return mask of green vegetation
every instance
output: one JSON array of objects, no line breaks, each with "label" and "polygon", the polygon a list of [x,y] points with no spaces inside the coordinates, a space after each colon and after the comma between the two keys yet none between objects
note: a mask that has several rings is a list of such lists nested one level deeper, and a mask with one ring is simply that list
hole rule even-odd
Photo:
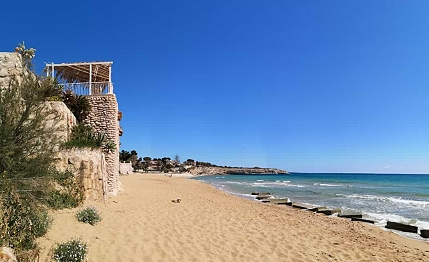
[{"label": "green vegetation", "polygon": [[[25,49],[24,43],[15,49],[22,55],[22,64],[23,72],[11,78],[9,85],[0,89],[0,223],[0,245],[13,247],[19,261],[30,261],[35,259],[37,252],[36,238],[44,235],[47,231],[51,222],[44,204],[52,188],[51,175],[55,149],[59,143],[59,139],[55,135],[59,116],[54,113],[45,111],[44,102],[53,99],[61,90],[57,82],[48,77],[38,76],[33,72],[31,60],[35,54],[35,49]],[[51,125],[46,125],[46,120],[50,121]]]},{"label": "green vegetation", "polygon": [[[79,185],[71,171],[59,172],[53,168],[55,153],[61,143],[58,134],[59,113],[47,111],[45,105],[46,101],[63,101],[63,90],[55,79],[37,75],[33,70],[31,61],[35,54],[34,48],[26,49],[23,43],[14,49],[22,55],[22,72],[12,77],[8,85],[0,88],[0,246],[8,246],[12,247],[19,261],[37,261],[39,250],[35,239],[46,234],[53,220],[48,216],[48,208],[60,209],[79,206],[83,199],[83,194]],[[96,137],[97,142],[105,138]]]},{"label": "green vegetation", "polygon": [[89,101],[86,97],[81,95],[77,95],[70,90],[66,90],[62,95],[63,101],[70,110],[75,116],[78,123],[82,123],[84,120],[89,114],[91,110],[91,105]]},{"label": "green vegetation", "polygon": [[122,162],[131,163],[135,171],[139,171],[143,170],[145,172],[151,171],[166,172],[164,173],[173,172],[180,172],[178,173],[188,172],[192,169],[196,167],[219,167],[216,165],[212,164],[208,162],[195,161],[194,159],[188,159],[182,163],[180,161],[180,157],[177,155],[174,156],[174,160],[168,157],[159,158],[143,157],[144,158],[138,157],[137,153],[134,149],[130,152],[123,149],[119,154],[119,160]]},{"label": "green vegetation", "polygon": [[82,187],[76,180],[71,170],[67,170],[64,172],[54,172],[53,177],[53,184],[48,196],[46,200],[47,204],[50,208],[56,209],[73,208],[79,206],[83,201],[84,197]]},{"label": "green vegetation", "polygon": [[88,207],[80,211],[76,214],[76,217],[79,222],[88,223],[93,226],[100,221],[102,220],[101,215],[99,211],[94,207]]},{"label": "green vegetation", "polygon": [[91,148],[102,148],[105,152],[110,152],[116,149],[116,144],[113,142],[107,139],[106,135],[102,133],[94,133],[91,127],[85,125],[81,123],[72,128],[72,132],[71,139],[63,144],[65,148],[80,148],[84,147]]},{"label": "green vegetation", "polygon": [[84,261],[84,259],[88,251],[87,244],[78,239],[74,239],[72,240],[64,243],[56,244],[56,245],[52,250],[52,259],[57,262],[79,262]]}]

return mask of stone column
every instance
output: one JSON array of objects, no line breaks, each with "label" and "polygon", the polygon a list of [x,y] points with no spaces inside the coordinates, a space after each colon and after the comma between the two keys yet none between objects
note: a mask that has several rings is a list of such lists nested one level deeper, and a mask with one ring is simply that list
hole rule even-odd
[{"label": "stone column", "polygon": [[107,138],[116,144],[116,149],[109,153],[105,153],[106,168],[107,174],[107,195],[116,195],[120,189],[119,174],[119,132],[118,109],[118,105],[115,94],[107,94],[105,95],[93,95],[87,96],[91,104],[92,108],[91,112],[84,122],[86,124],[91,126],[96,132],[105,134]]}]

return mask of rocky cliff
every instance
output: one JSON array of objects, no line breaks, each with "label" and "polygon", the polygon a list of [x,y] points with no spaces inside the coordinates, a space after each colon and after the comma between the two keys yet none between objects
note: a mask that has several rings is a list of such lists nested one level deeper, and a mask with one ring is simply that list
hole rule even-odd
[{"label": "rocky cliff", "polygon": [[18,53],[0,52],[0,88],[3,88],[9,86],[10,79],[11,80],[14,76],[19,82],[22,72],[22,61],[21,57]]},{"label": "rocky cliff", "polygon": [[288,174],[288,172],[287,171],[274,168],[260,168],[254,167],[256,168],[238,167],[194,167],[190,169],[190,173],[193,175],[216,175],[239,174],[248,175],[269,174]]}]

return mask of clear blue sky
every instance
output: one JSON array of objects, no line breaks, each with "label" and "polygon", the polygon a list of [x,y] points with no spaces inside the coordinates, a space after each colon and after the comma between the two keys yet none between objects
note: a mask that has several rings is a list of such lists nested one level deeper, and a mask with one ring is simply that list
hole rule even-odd
[{"label": "clear blue sky", "polygon": [[161,157],[179,155],[183,161],[189,158],[221,165],[277,167],[290,171],[311,172],[336,172],[429,173],[429,1],[319,1],[199,1],[195,0],[177,1],[15,1],[2,2],[0,51],[12,51],[18,42],[25,41],[26,45],[37,49],[35,61],[39,73],[46,62],[114,61],[112,77],[120,109],[124,114],[121,124],[125,133],[121,140],[121,149],[138,151],[139,156]]}]

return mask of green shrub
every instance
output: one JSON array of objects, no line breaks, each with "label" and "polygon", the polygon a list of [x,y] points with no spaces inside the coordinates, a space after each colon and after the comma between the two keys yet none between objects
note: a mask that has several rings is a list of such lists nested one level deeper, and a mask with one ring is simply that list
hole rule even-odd
[{"label": "green shrub", "polygon": [[87,244],[83,242],[79,239],[74,239],[72,240],[64,243],[56,244],[52,251],[52,258],[57,262],[78,262],[83,261],[87,253],[88,247],[87,249]]},{"label": "green shrub", "polygon": [[97,133],[92,131],[92,128],[83,124],[78,125],[73,127],[72,132],[71,139],[64,143],[65,148],[80,148],[84,147],[95,148],[101,148],[107,152],[111,152],[116,149],[116,144],[108,139],[104,133]]},{"label": "green shrub", "polygon": [[49,207],[56,209],[73,208],[79,206],[83,201],[83,190],[80,184],[76,180],[72,171],[71,170],[67,170],[63,172],[53,171],[53,180],[55,184],[50,192],[47,197],[46,201]]},{"label": "green shrub", "polygon": [[0,216],[1,220],[0,227],[0,241],[2,245],[10,246],[18,250],[28,250],[36,247],[36,238],[44,235],[48,230],[52,222],[51,218],[49,217],[46,209],[40,206],[35,205],[34,202],[29,199],[21,197],[17,194],[9,192],[10,193],[3,194],[0,199],[1,203]]},{"label": "green shrub", "polygon": [[92,207],[88,207],[80,211],[76,214],[76,217],[79,222],[88,223],[94,226],[97,223],[102,220],[100,212],[94,207],[90,206]]},{"label": "green shrub", "polygon": [[82,123],[84,120],[89,114],[92,108],[92,107],[88,98],[84,96],[80,95],[77,95],[70,90],[66,90],[62,95],[63,101],[70,110],[74,115],[79,123]]},{"label": "green shrub", "polygon": [[74,208],[78,206],[79,206],[79,200],[70,195],[71,194],[60,192],[59,190],[55,190],[51,192],[47,201],[50,208],[57,209]]}]

